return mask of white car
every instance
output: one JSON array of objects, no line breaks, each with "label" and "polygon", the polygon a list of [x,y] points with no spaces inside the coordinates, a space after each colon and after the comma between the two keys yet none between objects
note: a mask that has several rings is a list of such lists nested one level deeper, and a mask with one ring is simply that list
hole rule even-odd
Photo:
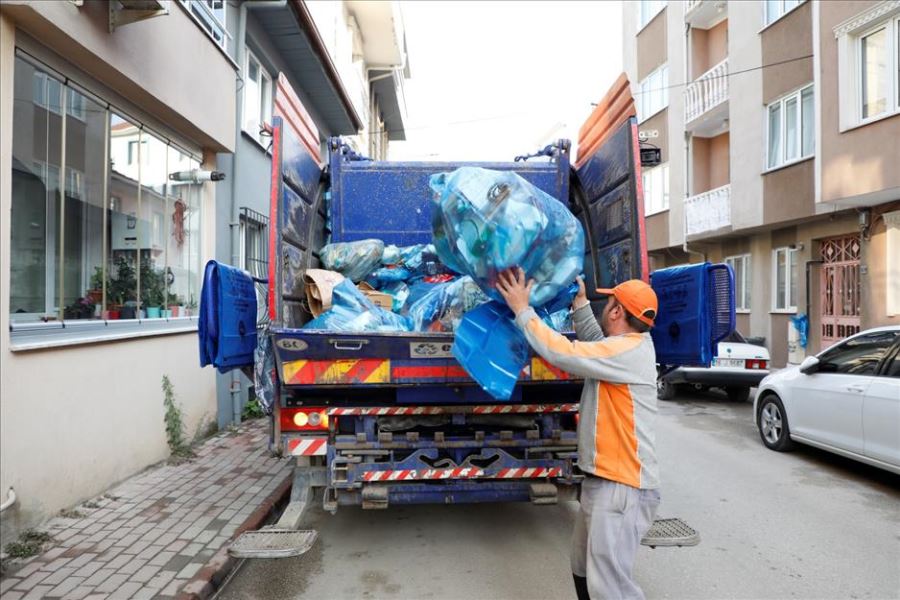
[{"label": "white car", "polygon": [[770,375],[760,385],[754,403],[753,415],[763,443],[772,450],[783,451],[790,449],[794,441],[804,443],[900,474],[900,325],[870,329],[848,338],[813,357],[808,357],[798,366],[785,369]]},{"label": "white car", "polygon": [[750,387],[756,387],[769,373],[770,354],[765,347],[748,343],[736,329],[718,345],[718,354],[709,368],[701,367],[680,367],[663,374],[657,381],[658,398],[662,400],[671,400],[676,396],[677,386],[687,384],[700,391],[712,387],[720,388],[726,392],[730,400],[744,403],[748,400]]}]

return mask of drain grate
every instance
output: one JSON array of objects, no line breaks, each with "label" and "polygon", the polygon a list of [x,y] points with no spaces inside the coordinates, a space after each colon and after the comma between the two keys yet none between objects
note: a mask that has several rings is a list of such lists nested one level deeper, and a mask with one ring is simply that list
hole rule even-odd
[{"label": "drain grate", "polygon": [[662,546],[693,546],[699,544],[700,540],[699,533],[682,520],[678,518],[657,519],[642,540],[642,545],[653,547]]},{"label": "drain grate", "polygon": [[262,530],[245,532],[234,541],[229,548],[229,554],[234,557],[241,558],[284,558],[302,555],[312,548],[317,538],[317,532],[313,530],[263,529]]}]

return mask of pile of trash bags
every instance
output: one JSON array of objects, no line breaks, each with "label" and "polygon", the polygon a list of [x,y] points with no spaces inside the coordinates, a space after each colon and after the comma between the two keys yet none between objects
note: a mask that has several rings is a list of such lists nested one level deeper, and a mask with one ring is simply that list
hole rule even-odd
[{"label": "pile of trash bags", "polygon": [[327,244],[320,253],[324,271],[349,280],[348,284],[331,277],[327,285],[335,290],[330,304],[322,305],[319,286],[307,284],[310,308],[315,318],[304,328],[340,331],[455,331],[466,313],[491,300],[503,302],[495,287],[499,273],[510,267],[521,266],[528,278],[536,280],[529,300],[546,323],[559,331],[571,329],[568,305],[574,293],[571,284],[583,267],[585,237],[581,224],[563,204],[514,173],[464,166],[450,173],[441,173],[431,176],[433,243],[401,247],[385,244],[379,239]]}]

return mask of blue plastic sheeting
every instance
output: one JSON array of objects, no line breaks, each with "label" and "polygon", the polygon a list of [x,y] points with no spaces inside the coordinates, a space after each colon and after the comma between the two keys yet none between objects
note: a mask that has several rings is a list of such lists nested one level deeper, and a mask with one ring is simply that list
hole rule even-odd
[{"label": "blue plastic sheeting", "polygon": [[380,291],[390,294],[392,297],[392,310],[397,313],[401,313],[405,307],[408,298],[410,294],[410,287],[404,282],[400,281],[400,282],[389,283],[380,288]]},{"label": "blue plastic sheeting", "polygon": [[417,284],[414,288],[426,285],[431,285],[429,289],[410,306],[408,314],[412,328],[416,331],[453,331],[467,312],[489,300],[470,276],[465,276],[450,282],[435,284]]},{"label": "blue plastic sheeting", "polygon": [[200,301],[200,316],[198,326],[201,366],[212,365],[223,373],[233,369],[254,364],[254,354],[257,344],[257,331],[256,326],[257,310],[256,293],[251,276],[244,271],[210,260],[205,268]]},{"label": "blue plastic sheeting", "polygon": [[260,335],[255,353],[254,380],[254,390],[258,403],[263,409],[266,415],[272,415],[276,394],[276,361],[270,335]]},{"label": "blue plastic sheeting", "polygon": [[336,331],[359,332],[379,331],[384,332],[402,332],[411,330],[409,320],[405,317],[383,309],[373,303],[349,280],[345,280],[333,288],[332,308],[304,325],[302,329]]},{"label": "blue plastic sheeting", "polygon": [[551,313],[542,308],[537,310],[538,316],[549,326],[555,330],[560,332],[573,331],[573,323],[570,310],[566,309],[559,310]]},{"label": "blue plastic sheeting", "polygon": [[487,295],[500,302],[502,298],[495,288],[498,274],[509,267],[518,266],[524,269],[527,277],[536,280],[529,299],[532,306],[539,306],[553,299],[582,272],[585,249],[585,235],[581,224],[561,202],[532,185],[515,173],[495,171],[476,167],[462,167],[450,173],[441,173],[431,176],[430,185],[434,192],[432,222],[435,248],[440,259],[453,270],[471,276]]},{"label": "blue plastic sheeting", "polygon": [[323,247],[320,253],[320,257],[325,269],[336,271],[355,282],[359,282],[363,280],[381,264],[381,259],[384,249],[384,243],[380,240],[370,239],[353,242],[329,244]]},{"label": "blue plastic sheeting", "polygon": [[807,347],[808,339],[809,320],[807,314],[799,314],[791,317],[791,321],[798,332],[800,346],[805,349]]},{"label": "blue plastic sheeting", "polygon": [[481,305],[466,313],[456,330],[452,353],[469,374],[485,391],[498,400],[508,400],[512,394],[520,373],[527,363],[529,356],[529,348],[526,338],[514,323],[513,314],[505,304],[493,301]]}]

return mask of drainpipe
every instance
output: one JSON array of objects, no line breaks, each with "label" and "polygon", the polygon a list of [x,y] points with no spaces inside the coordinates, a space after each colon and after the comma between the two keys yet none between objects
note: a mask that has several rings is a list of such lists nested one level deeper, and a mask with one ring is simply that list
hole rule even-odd
[{"label": "drainpipe", "polygon": [[[240,221],[237,197],[237,180],[240,153],[239,148],[241,140],[243,104],[243,94],[245,74],[247,14],[249,9],[284,8],[287,4],[287,0],[259,0],[251,1],[245,0],[240,3],[236,41],[236,60],[238,67],[238,79],[240,84],[236,92],[235,135],[235,151],[232,158],[231,197],[230,207],[231,259],[232,266],[240,267]],[[241,421],[241,384],[239,371],[233,369],[229,389],[232,401],[233,423],[238,425]]]}]

